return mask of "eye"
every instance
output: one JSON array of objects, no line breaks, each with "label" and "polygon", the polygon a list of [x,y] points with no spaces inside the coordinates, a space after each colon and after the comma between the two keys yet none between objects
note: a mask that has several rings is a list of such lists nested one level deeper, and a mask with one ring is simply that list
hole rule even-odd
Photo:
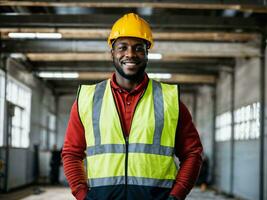
[{"label": "eye", "polygon": [[126,51],[127,50],[127,46],[123,45],[119,45],[121,46],[117,46],[116,49],[118,51]]},{"label": "eye", "polygon": [[145,52],[145,47],[140,45],[136,46],[136,52]]}]

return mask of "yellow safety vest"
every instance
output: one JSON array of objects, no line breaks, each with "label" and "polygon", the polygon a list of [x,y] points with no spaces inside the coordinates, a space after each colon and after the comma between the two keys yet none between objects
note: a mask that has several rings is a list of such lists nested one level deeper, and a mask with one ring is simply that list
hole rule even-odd
[{"label": "yellow safety vest", "polygon": [[150,80],[146,89],[135,110],[131,126],[129,137],[124,136],[115,102],[112,93],[110,83],[110,79],[95,85],[81,85],[78,95],[78,110],[81,121],[84,127],[87,147],[87,173],[90,187],[106,186],[126,184],[129,185],[148,186],[164,188],[171,188],[177,174],[177,168],[174,161],[174,150],[176,130],[178,121],[179,111],[178,99],[179,97],[178,87],[174,85],[165,84]]}]

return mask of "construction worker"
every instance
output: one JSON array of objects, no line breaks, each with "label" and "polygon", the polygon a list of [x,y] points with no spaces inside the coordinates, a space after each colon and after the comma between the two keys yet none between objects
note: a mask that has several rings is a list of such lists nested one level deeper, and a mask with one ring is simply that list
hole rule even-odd
[{"label": "construction worker", "polygon": [[[148,60],[148,50],[153,47],[152,33],[148,23],[144,19],[133,13],[129,13],[117,20],[113,26],[108,39],[114,66],[116,71],[111,78],[95,85],[81,85],[76,100],[73,104],[67,129],[62,155],[65,173],[73,195],[79,200],[149,200],[184,199],[192,188],[197,178],[202,161],[201,157],[202,147],[198,133],[192,121],[191,115],[186,107],[179,99],[179,86],[166,84],[149,79],[145,71]],[[180,169],[178,170],[174,161],[174,155],[180,159]],[[86,157],[86,171],[83,162]]]},{"label": "construction worker", "polygon": [[55,144],[54,143],[53,148],[51,152],[50,165],[50,183],[53,184],[59,184],[60,167],[61,163],[61,150],[59,150],[57,149],[57,145]]}]

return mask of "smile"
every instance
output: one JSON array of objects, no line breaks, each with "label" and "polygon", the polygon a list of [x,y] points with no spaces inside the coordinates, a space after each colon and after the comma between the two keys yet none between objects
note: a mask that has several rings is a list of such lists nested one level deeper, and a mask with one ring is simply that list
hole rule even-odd
[{"label": "smile", "polygon": [[135,66],[139,64],[139,62],[129,61],[125,61],[127,62],[122,62],[123,65],[128,66],[130,67]]},{"label": "smile", "polygon": [[136,63],[124,63],[124,65],[131,67],[132,66],[136,66]]}]

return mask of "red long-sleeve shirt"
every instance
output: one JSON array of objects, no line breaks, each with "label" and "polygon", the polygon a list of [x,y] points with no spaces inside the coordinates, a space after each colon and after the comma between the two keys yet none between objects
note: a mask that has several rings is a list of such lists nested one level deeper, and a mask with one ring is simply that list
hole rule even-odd
[{"label": "red long-sleeve shirt", "polygon": [[[180,169],[176,177],[175,183],[170,194],[175,196],[183,200],[192,188],[197,178],[202,161],[201,157],[202,147],[198,133],[192,121],[192,118],[186,106],[179,100],[179,121],[176,134],[175,149],[175,153],[180,161]],[[87,179],[83,164],[83,160],[85,157],[86,144],[83,125],[80,120],[77,107],[77,101],[75,101],[72,107],[69,121],[66,133],[62,154],[65,175],[68,181],[73,194],[77,200],[84,200],[88,190]],[[112,76],[111,83],[112,92],[118,109],[124,133],[124,134],[128,135],[130,131],[131,123],[135,108],[148,83],[148,79],[147,75],[142,82],[130,92],[126,91],[117,84],[115,79],[115,75]]]}]

